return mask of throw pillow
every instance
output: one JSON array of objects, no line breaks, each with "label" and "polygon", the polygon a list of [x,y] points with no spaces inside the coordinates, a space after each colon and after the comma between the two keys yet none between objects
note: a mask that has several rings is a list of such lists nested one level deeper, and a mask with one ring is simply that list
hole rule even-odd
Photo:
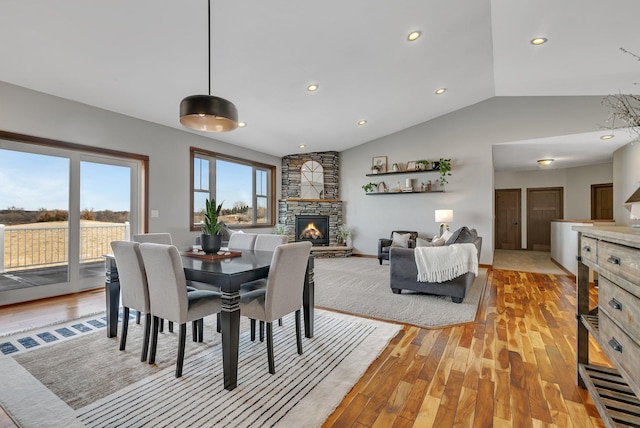
[{"label": "throw pillow", "polygon": [[454,232],[446,241],[446,245],[450,245],[456,243],[473,243],[477,237],[477,233],[474,228],[473,232],[466,227],[465,225]]},{"label": "throw pillow", "polygon": [[433,246],[431,242],[425,239],[418,237],[416,240],[416,247],[429,247]]},{"label": "throw pillow", "polygon": [[441,239],[444,239],[447,245],[449,244],[448,240],[452,237],[453,233],[448,230],[447,230],[445,231],[444,231],[441,237]]},{"label": "throw pillow", "polygon": [[406,247],[408,246],[408,242],[411,236],[409,233],[405,234],[399,234],[395,232],[393,232],[392,237],[392,241],[391,246],[394,247]]},{"label": "throw pillow", "polygon": [[445,243],[445,239],[441,238],[435,238],[431,240],[431,245],[435,247],[436,246],[443,246]]}]

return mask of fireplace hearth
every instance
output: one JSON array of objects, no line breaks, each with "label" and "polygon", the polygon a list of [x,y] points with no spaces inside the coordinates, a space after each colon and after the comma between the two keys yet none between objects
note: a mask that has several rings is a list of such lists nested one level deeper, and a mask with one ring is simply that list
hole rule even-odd
[{"label": "fireplace hearth", "polygon": [[325,246],[329,245],[329,217],[320,215],[299,215],[295,217],[295,241],[298,242],[306,241],[310,242],[315,246]]}]

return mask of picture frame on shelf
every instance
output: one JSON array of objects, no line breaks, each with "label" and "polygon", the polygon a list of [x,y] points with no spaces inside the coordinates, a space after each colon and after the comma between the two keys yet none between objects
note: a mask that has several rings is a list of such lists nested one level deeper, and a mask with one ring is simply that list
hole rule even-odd
[{"label": "picture frame on shelf", "polygon": [[416,169],[416,162],[414,161],[409,161],[408,163],[407,161],[406,171],[415,171]]},{"label": "picture frame on shelf", "polygon": [[387,156],[377,156],[372,158],[372,170],[374,166],[378,166],[378,172],[381,173],[386,173],[387,171]]}]

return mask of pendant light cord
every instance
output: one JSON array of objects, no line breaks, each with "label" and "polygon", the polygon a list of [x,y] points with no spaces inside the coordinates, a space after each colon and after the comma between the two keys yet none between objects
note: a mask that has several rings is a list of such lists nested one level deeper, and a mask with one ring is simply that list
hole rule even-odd
[{"label": "pendant light cord", "polygon": [[211,95],[211,0],[208,0],[208,87],[209,91],[208,93],[210,97]]}]

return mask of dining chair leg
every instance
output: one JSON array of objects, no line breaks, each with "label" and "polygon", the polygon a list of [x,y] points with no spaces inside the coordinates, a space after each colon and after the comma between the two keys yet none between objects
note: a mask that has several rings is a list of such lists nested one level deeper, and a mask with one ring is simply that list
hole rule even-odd
[{"label": "dining chair leg", "polygon": [[250,319],[251,333],[251,340],[252,342],[255,341],[255,337],[256,321],[255,319]]},{"label": "dining chair leg", "polygon": [[136,324],[140,324],[141,322],[141,311],[137,310],[136,313],[137,311],[136,320]]},{"label": "dining chair leg", "polygon": [[216,325],[216,329],[218,333],[221,333],[221,315],[218,311],[217,316]]},{"label": "dining chair leg", "polygon": [[177,360],[176,364],[176,368],[175,377],[178,378],[182,376],[183,363],[184,359],[185,352],[186,332],[186,323],[181,323],[179,327],[179,343]]},{"label": "dining chair leg", "polygon": [[283,325],[282,320],[282,318],[279,318],[278,321],[278,325],[281,326]]},{"label": "dining chair leg", "polygon": [[[269,374],[275,374],[274,352],[273,349],[273,330],[271,321],[266,323],[267,339],[267,348],[268,356]],[[263,324],[262,320],[260,324]]]},{"label": "dining chair leg", "polygon": [[300,310],[297,310],[295,313],[296,336],[297,347],[297,351],[299,355],[303,354],[301,334],[301,327]]},{"label": "dining chair leg", "polygon": [[150,333],[152,321],[152,317],[150,313],[146,313],[145,316],[144,332],[142,352],[141,358],[141,362],[145,362],[147,359],[148,349],[149,347]]},{"label": "dining chair leg", "polygon": [[161,319],[160,317],[159,322],[159,332],[163,333],[162,332],[164,331],[164,319]]},{"label": "dining chair leg", "polygon": [[259,324],[259,334],[260,342],[264,342],[264,321],[260,321]]},{"label": "dining chair leg", "polygon": [[130,309],[128,307],[124,307],[123,309],[123,313],[122,332],[120,340],[120,345],[119,350],[125,350],[128,330],[128,325]]},{"label": "dining chair leg", "polygon": [[199,321],[196,320],[192,321],[192,340],[193,342],[197,342],[198,340],[198,322]]},{"label": "dining chair leg", "polygon": [[154,364],[155,362],[156,350],[157,346],[158,334],[160,320],[157,316],[153,316],[153,321],[152,334],[149,355],[149,364]]},{"label": "dining chair leg", "polygon": [[198,321],[198,342],[202,343],[203,342],[204,330],[204,320],[203,318],[199,320]]},{"label": "dining chair leg", "polygon": [[168,323],[169,332],[173,333],[173,323],[174,322],[170,321]]}]

